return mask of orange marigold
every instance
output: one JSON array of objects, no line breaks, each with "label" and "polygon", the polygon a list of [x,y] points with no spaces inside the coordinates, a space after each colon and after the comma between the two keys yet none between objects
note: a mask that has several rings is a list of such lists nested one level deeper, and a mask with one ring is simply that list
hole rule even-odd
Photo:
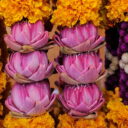
[{"label": "orange marigold", "polygon": [[54,128],[54,120],[49,113],[47,113],[45,114],[37,117],[29,118],[16,118],[11,116],[10,114],[6,115],[5,119],[4,120],[3,124],[5,128]]},{"label": "orange marigold", "polygon": [[107,16],[110,21],[114,21],[113,20],[117,22],[126,21],[128,21],[128,14],[127,16],[128,10],[128,0],[109,0],[107,7],[106,5],[107,12]]},{"label": "orange marigold", "polygon": [[78,119],[74,119],[68,115],[67,114],[61,115],[59,117],[60,122],[59,123],[57,128],[106,128],[107,126],[106,122],[105,121],[105,113],[101,112],[99,112],[98,117],[95,119],[83,119],[85,118]]},{"label": "orange marigold", "polygon": [[51,10],[50,6],[47,2],[47,0],[0,0],[0,15],[2,18],[3,16],[5,20],[5,24],[8,26],[10,26],[16,22],[20,21],[24,18],[27,18],[28,19],[30,23],[34,23],[38,20],[42,20],[43,18],[43,20],[48,17],[49,17],[50,13],[51,15]]},{"label": "orange marigold", "polygon": [[57,8],[58,9],[54,10],[53,15],[51,21],[53,23],[57,25],[72,27],[74,25],[75,25],[79,20],[80,24],[84,24],[90,21],[97,26],[101,24],[100,23],[103,19],[101,17],[99,13],[99,11],[102,5],[102,0],[72,0],[68,1],[62,0],[58,0],[57,3]]}]

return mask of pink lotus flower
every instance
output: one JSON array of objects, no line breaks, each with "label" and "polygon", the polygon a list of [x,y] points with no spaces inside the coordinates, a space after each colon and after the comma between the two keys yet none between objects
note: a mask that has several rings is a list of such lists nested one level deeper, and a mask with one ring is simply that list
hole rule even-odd
[{"label": "pink lotus flower", "polygon": [[33,52],[25,54],[17,52],[12,54],[11,55],[9,59],[8,63],[7,63],[5,68],[7,73],[14,79],[18,82],[21,83],[30,83],[34,81],[40,81],[46,78],[50,75],[53,68],[53,64],[52,63],[48,64],[48,59],[46,53],[44,52],[34,51],[36,52]]},{"label": "pink lotus flower", "polygon": [[96,81],[100,75],[102,67],[102,63],[100,59],[97,54],[93,53],[86,53],[88,54],[83,54],[75,55],[65,56],[64,58],[63,65],[57,65],[56,69],[60,75],[60,80],[64,81],[65,83],[72,84],[81,84],[92,83]]},{"label": "pink lotus flower", "polygon": [[13,87],[11,93],[11,95],[6,99],[5,103],[8,109],[10,109],[12,112],[13,113],[17,115],[32,116],[34,116],[42,114],[48,110],[51,106],[55,100],[57,96],[58,92],[58,90],[54,90],[51,95],[50,88],[50,87],[48,83],[44,81],[44,82],[35,83],[24,85],[23,85],[16,83]]},{"label": "pink lotus flower", "polygon": [[98,35],[98,31],[96,27],[92,24],[89,23],[85,25],[79,25],[73,28],[65,28],[65,29],[61,31],[59,36],[57,35],[55,35],[55,39],[56,43],[60,44],[59,45],[64,47],[64,46],[72,49],[76,51],[81,52],[89,51],[95,48],[104,41],[104,37],[102,37]]},{"label": "pink lotus flower", "polygon": [[76,86],[65,86],[64,90],[63,90],[62,94],[59,95],[59,98],[65,109],[68,114],[75,117],[83,117],[93,113],[94,112],[101,107],[104,102],[104,99],[102,94],[98,88],[97,85],[93,84],[92,85],[88,85],[82,86],[84,85]]},{"label": "pink lotus flower", "polygon": [[10,48],[15,51],[21,51],[25,49],[26,48],[34,49],[38,49],[44,47],[48,42],[48,32],[44,30],[44,26],[42,22],[40,21],[36,22],[35,24],[31,24],[27,22],[18,23],[16,24],[12,27],[11,34],[5,35],[4,39],[9,48]]}]

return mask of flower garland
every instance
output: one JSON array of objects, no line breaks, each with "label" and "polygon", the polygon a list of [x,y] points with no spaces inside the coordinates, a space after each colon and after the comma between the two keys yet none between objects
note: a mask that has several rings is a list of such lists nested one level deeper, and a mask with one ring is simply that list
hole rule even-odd
[{"label": "flower garland", "polygon": [[99,13],[100,8],[102,4],[102,0],[72,0],[68,1],[62,0],[58,0],[57,3],[57,8],[58,9],[54,10],[53,15],[51,21],[53,23],[57,25],[72,27],[74,25],[75,25],[79,20],[80,24],[85,24],[90,21],[92,21],[94,25],[99,26],[101,21],[102,21],[102,18]]},{"label": "flower garland", "polygon": [[51,9],[48,3],[47,4],[47,0],[21,0],[23,1],[19,0],[1,0],[0,3],[0,15],[2,18],[3,16],[5,20],[5,24],[8,26],[10,26],[16,22],[20,21],[24,18],[27,18],[28,19],[30,23],[34,23],[38,20],[42,20],[43,18],[43,20],[48,17],[51,13]]},{"label": "flower garland", "polygon": [[128,14],[127,16],[128,8],[128,0],[109,0],[107,7],[106,5],[107,13],[107,18],[111,21],[119,22],[124,21],[128,21]]},{"label": "flower garland", "polygon": [[4,123],[3,123],[5,128],[54,128],[54,119],[49,115],[51,114],[47,113],[41,116],[30,118],[16,118],[11,116],[10,114],[6,115],[5,120],[4,118]]}]

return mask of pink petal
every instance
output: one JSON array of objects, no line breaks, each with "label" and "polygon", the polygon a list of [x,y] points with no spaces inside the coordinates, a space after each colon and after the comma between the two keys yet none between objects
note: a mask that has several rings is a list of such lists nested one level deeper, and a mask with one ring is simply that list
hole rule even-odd
[{"label": "pink petal", "polygon": [[41,48],[47,44],[48,42],[48,32],[45,32],[44,36],[39,39],[35,42],[34,43],[33,42],[31,46],[33,46],[35,48]]},{"label": "pink petal", "polygon": [[4,38],[4,40],[8,47],[15,51],[17,51],[21,50],[21,45],[14,41],[13,40],[10,35],[5,35]]},{"label": "pink petal", "polygon": [[5,104],[9,110],[14,111],[12,112],[22,113],[19,109],[18,111],[18,107],[17,109],[16,107],[13,103],[12,98],[10,96],[6,99]]}]

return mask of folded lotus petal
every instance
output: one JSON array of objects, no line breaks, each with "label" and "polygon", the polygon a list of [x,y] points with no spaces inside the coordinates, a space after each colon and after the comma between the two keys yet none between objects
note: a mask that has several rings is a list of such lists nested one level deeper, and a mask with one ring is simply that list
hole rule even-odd
[{"label": "folded lotus petal", "polygon": [[22,81],[22,80],[16,80],[18,79],[16,77],[17,75],[23,77],[21,78],[26,79],[26,82],[24,82],[24,79],[22,83],[27,83],[27,79],[29,84],[31,82],[36,81],[40,81],[46,78],[51,74],[51,70],[53,69],[53,65],[52,63],[48,64],[48,59],[46,53],[41,51],[42,52],[38,51],[34,51],[36,52],[33,52],[25,54],[16,52],[17,53],[12,53],[6,66],[6,72],[14,79],[18,82],[21,81],[20,84]]},{"label": "folded lotus petal", "polygon": [[101,41],[102,42],[106,39],[103,37],[99,36],[95,42],[91,44],[92,49],[96,48],[96,45],[97,47],[100,43],[101,45]]},{"label": "folded lotus petal", "polygon": [[[30,45],[34,48],[38,48],[36,49],[41,48],[44,46],[48,43],[48,35],[49,37],[48,32],[45,32],[45,33],[41,39],[38,39],[36,42],[32,41],[35,42]],[[42,43],[43,43],[43,44],[42,45]]]},{"label": "folded lotus petal", "polygon": [[47,111],[47,110],[44,105],[43,101],[38,103],[37,104],[37,105],[28,112],[25,114],[31,116],[36,115],[40,115]]},{"label": "folded lotus petal", "polygon": [[104,38],[98,35],[98,30],[93,24],[89,23],[84,25],[79,25],[75,27],[71,28],[66,28],[62,30],[59,34],[60,35],[56,35],[54,39],[55,39],[55,42],[59,44],[59,45],[64,47],[64,46],[72,49],[78,52],[82,52],[89,51],[93,49],[99,45],[104,41]]},{"label": "folded lotus petal", "polygon": [[9,95],[8,99],[6,99],[5,104],[10,110],[14,112],[21,113],[21,114],[24,113],[19,110],[18,109],[13,103],[12,99]]},{"label": "folded lotus petal", "polygon": [[46,106],[45,106],[47,110],[50,108],[56,99],[59,93],[59,92],[56,88],[52,93],[50,99],[50,103]]},{"label": "folded lotus petal", "polygon": [[7,74],[8,74],[12,77],[14,77],[16,73],[16,71],[12,68],[13,67],[8,64],[6,64],[5,69]]},{"label": "folded lotus petal", "polygon": [[42,114],[48,110],[52,105],[56,98],[58,94],[58,91],[54,90],[56,91],[53,91],[52,95],[51,93],[51,97],[49,100],[47,96],[45,96],[45,98],[41,101],[39,103],[37,102],[36,106],[26,114],[29,115],[38,115]]},{"label": "folded lotus petal", "polygon": [[53,63],[52,62],[50,63],[49,64],[45,73],[45,77],[46,75],[48,77],[51,73],[54,67],[53,68]]},{"label": "folded lotus petal", "polygon": [[93,84],[89,84],[89,85],[70,86],[65,86],[64,90],[63,90],[62,94],[59,95],[59,99],[64,107],[65,109],[65,111],[67,111],[69,115],[76,117],[86,116],[94,112],[99,109],[102,105],[104,101],[103,96],[99,89],[98,89],[97,85]]},{"label": "folded lotus petal", "polygon": [[19,107],[19,110],[23,112],[27,112],[28,110],[32,109],[32,108],[34,105],[35,104],[33,100],[29,98],[26,90],[25,87],[22,87],[19,85],[15,86],[14,87],[12,90],[12,96],[13,102],[18,109]]},{"label": "folded lotus petal", "polygon": [[86,83],[84,84],[88,83],[92,83],[96,81],[98,79],[99,75],[98,71],[95,69],[89,69],[89,70],[82,73],[78,78],[78,76],[74,79],[82,83]]},{"label": "folded lotus petal", "polygon": [[12,26],[11,30],[11,34],[5,36],[5,41],[9,48],[11,48],[13,50],[18,51],[22,51],[22,50],[24,46],[28,46],[34,49],[38,49],[44,47],[48,42],[48,31],[46,31],[44,30],[44,26],[42,22],[41,21],[37,21],[37,22],[33,24],[26,22],[16,23],[16,24]]},{"label": "folded lotus petal", "polygon": [[46,70],[46,68],[45,70],[43,65],[40,65],[37,71],[29,77],[29,79],[35,81],[39,81],[47,77],[45,74]]},{"label": "folded lotus petal", "polygon": [[64,45],[59,36],[60,35],[54,35],[54,37],[53,38],[56,43],[60,46],[64,46]]},{"label": "folded lotus petal", "polygon": [[80,52],[87,51],[93,49],[91,48],[91,44],[90,40],[87,40],[82,43],[74,47],[71,48],[74,50]]},{"label": "folded lotus petal", "polygon": [[69,110],[69,108],[65,100],[62,95],[59,95],[58,97],[64,107],[68,110]]},{"label": "folded lotus petal", "polygon": [[10,35],[5,35],[4,38],[4,40],[8,47],[16,51],[16,50],[20,51],[22,47],[22,46],[17,43],[18,42],[13,41],[13,39],[11,39]]},{"label": "folded lotus petal", "polygon": [[[97,110],[102,106],[105,101],[106,100],[102,97],[97,104],[96,104],[91,108],[90,112],[93,112]],[[96,107],[95,108],[95,106],[96,106]]]}]

